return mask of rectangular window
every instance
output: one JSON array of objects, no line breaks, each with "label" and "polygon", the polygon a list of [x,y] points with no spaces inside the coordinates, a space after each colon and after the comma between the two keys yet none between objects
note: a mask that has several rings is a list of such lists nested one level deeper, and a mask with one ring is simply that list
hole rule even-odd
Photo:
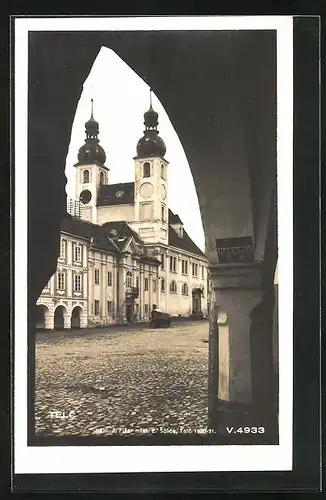
[{"label": "rectangular window", "polygon": [[161,282],[161,291],[164,292],[165,290],[165,281],[162,277]]},{"label": "rectangular window", "polygon": [[192,275],[196,277],[198,276],[198,264],[193,263],[192,266]]},{"label": "rectangular window", "polygon": [[136,288],[139,288],[139,278],[137,275],[136,280]]},{"label": "rectangular window", "polygon": [[145,304],[144,310],[145,314],[146,315],[147,315],[149,311],[149,307],[148,304]]},{"label": "rectangular window", "polygon": [[188,261],[184,260],[182,260],[182,274],[188,274]]},{"label": "rectangular window", "polygon": [[177,261],[176,257],[171,257],[170,255],[170,271],[176,272],[176,269]]},{"label": "rectangular window", "polygon": [[74,244],[74,261],[77,262],[81,262],[81,246],[78,244]]},{"label": "rectangular window", "polygon": [[152,281],[153,285],[153,292],[156,292],[156,280],[154,280]]},{"label": "rectangular window", "polygon": [[65,273],[63,272],[58,272],[57,275],[57,286],[58,290],[65,290],[65,285],[66,287],[65,280]]},{"label": "rectangular window", "polygon": [[144,290],[147,291],[148,291],[148,288],[149,282],[148,278],[145,278],[144,281]]},{"label": "rectangular window", "polygon": [[164,270],[165,268],[165,255],[163,254],[161,254],[161,269]]},{"label": "rectangular window", "polygon": [[99,301],[100,300],[94,300],[94,315],[98,316],[100,312]]},{"label": "rectangular window", "polygon": [[112,313],[113,310],[112,301],[108,301],[107,304],[107,310],[109,314]]},{"label": "rectangular window", "polygon": [[99,273],[99,269],[95,269],[94,272],[94,283],[98,285],[99,283],[99,278],[100,280]]},{"label": "rectangular window", "polygon": [[112,285],[112,273],[110,270],[107,275],[108,282],[108,286],[111,287]]},{"label": "rectangular window", "polygon": [[139,305],[137,302],[135,305],[135,313],[138,314],[139,310]]},{"label": "rectangular window", "polygon": [[65,259],[66,257],[66,247],[67,243],[66,240],[62,239],[60,245],[60,259]]},{"label": "rectangular window", "polygon": [[81,292],[82,280],[82,276],[79,274],[74,276],[74,291],[77,292]]},{"label": "rectangular window", "polygon": [[203,265],[202,268],[202,278],[205,278],[205,269]]}]

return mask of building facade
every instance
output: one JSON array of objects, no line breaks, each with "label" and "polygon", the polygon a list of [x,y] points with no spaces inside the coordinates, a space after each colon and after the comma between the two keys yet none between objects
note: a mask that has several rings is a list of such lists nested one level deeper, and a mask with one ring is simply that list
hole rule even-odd
[{"label": "building facade", "polygon": [[206,256],[189,237],[180,218],[168,208],[168,176],[169,162],[165,159],[166,147],[158,132],[158,114],[153,110],[151,102],[150,108],[144,115],[145,132],[138,142],[134,159],[134,182],[109,184],[109,169],[105,166],[106,155],[99,143],[99,125],[93,116],[93,106],[90,120],[85,124],[86,132],[85,144],[78,151],[78,161],[75,165],[75,200],[69,200],[67,214],[63,222],[61,232],[61,248],[56,271],[43,291],[37,302],[39,314],[38,327],[47,329],[87,327],[149,320],[153,307],[174,316],[207,315],[207,298],[208,262]]}]

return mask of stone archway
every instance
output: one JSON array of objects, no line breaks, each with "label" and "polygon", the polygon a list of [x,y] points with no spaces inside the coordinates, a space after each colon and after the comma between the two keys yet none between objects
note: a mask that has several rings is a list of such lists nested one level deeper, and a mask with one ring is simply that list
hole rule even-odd
[{"label": "stone archway", "polygon": [[51,329],[52,327],[50,323],[51,323],[51,314],[47,306],[46,306],[42,304],[38,304],[40,305],[37,305],[36,314],[36,329],[39,330]]},{"label": "stone archway", "polygon": [[58,330],[63,329],[67,327],[67,321],[68,314],[67,310],[63,305],[59,305],[55,310],[54,315],[54,329]]},{"label": "stone archway", "polygon": [[83,311],[81,307],[76,305],[72,311],[71,318],[71,328],[81,328],[82,324],[82,317]]},{"label": "stone archway", "polygon": [[[64,215],[66,202],[64,166],[76,104],[80,96],[82,84],[89,72],[100,46],[104,45],[112,49],[150,85],[163,104],[181,140],[195,180],[207,243],[207,253],[212,272],[212,289],[210,311],[211,321],[209,373],[214,383],[210,383],[209,396],[212,409],[217,399],[216,375],[221,368],[216,353],[217,336],[214,308],[240,303],[241,308],[229,310],[229,317],[235,318],[228,333],[233,340],[247,338],[246,353],[250,344],[249,327],[250,312],[255,306],[251,299],[251,289],[256,288],[263,295],[262,270],[266,268],[264,253],[260,251],[252,262],[221,261],[225,257],[238,255],[241,249],[251,249],[245,254],[254,257],[256,240],[263,249],[268,218],[261,215],[261,209],[276,177],[276,85],[275,72],[276,36],[271,32],[241,32],[197,33],[186,43],[182,43],[183,33],[167,34],[163,32],[87,34],[87,44],[83,34],[48,34],[34,33],[29,55],[30,83],[30,103],[29,144],[31,173],[30,188],[32,193],[30,205],[31,245],[30,264],[31,269],[30,300],[34,305],[48,278],[55,272],[61,221]],[[241,381],[230,393],[230,401],[237,404],[250,399],[252,381],[248,376],[248,365],[257,366],[249,354],[244,364],[242,349],[225,353]],[[263,384],[266,378],[260,371],[255,379]],[[49,223],[44,227],[45,210]],[[150,53],[158,53],[159,57],[152,59]],[[142,49],[151,46],[149,55]],[[270,336],[267,330],[260,335]],[[40,194],[39,185],[45,186]],[[82,50],[82,57],[75,56]]]}]

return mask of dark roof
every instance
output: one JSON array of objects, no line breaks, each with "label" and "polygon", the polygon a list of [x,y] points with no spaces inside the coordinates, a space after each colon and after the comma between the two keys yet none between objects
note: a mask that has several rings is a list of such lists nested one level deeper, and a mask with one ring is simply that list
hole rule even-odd
[{"label": "dark roof", "polygon": [[[134,182],[129,182],[127,183],[122,183],[107,185],[101,185],[98,192],[97,202],[97,206],[103,206],[125,204],[134,204]],[[121,196],[115,195],[120,192]]]},{"label": "dark roof", "polygon": [[63,220],[61,227],[61,231],[68,233],[77,237],[85,238],[91,242],[91,238],[93,238],[93,247],[98,249],[107,251],[111,253],[118,253],[117,249],[108,238],[108,232],[103,227],[84,220],[80,219],[74,217],[69,214],[66,214]]},{"label": "dark roof", "polygon": [[[183,229],[183,235],[181,238],[175,231],[169,223],[169,232],[168,237],[169,245],[189,252],[202,257],[206,257],[205,253],[200,250],[190,237],[187,232]],[[177,217],[173,212],[169,210],[169,222],[170,220],[170,211],[172,216]]]},{"label": "dark roof", "polygon": [[169,223],[172,224],[176,224],[178,223],[183,224],[180,218],[177,214],[174,214],[169,208]]},{"label": "dark roof", "polygon": [[131,229],[129,225],[124,221],[112,221],[105,223],[101,226],[105,232],[114,242],[119,248],[121,250],[130,236],[133,236],[136,242],[143,245],[144,243],[137,233]]}]

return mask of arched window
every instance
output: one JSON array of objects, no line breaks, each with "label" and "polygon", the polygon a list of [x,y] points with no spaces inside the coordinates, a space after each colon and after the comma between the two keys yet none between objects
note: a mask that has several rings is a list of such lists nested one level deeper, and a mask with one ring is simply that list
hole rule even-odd
[{"label": "arched window", "polygon": [[145,162],[143,165],[143,177],[150,177],[150,164],[149,162]]},{"label": "arched window", "polygon": [[175,281],[171,281],[170,284],[170,292],[173,293],[177,293],[177,285]]},{"label": "arched window", "polygon": [[129,271],[127,271],[126,276],[126,287],[130,288],[132,285],[132,273]]},{"label": "arched window", "polygon": [[184,295],[188,295],[188,287],[187,283],[183,283],[182,288],[182,294]]},{"label": "arched window", "polygon": [[161,292],[165,292],[165,281],[163,277],[161,280]]},{"label": "arched window", "polygon": [[89,183],[89,170],[84,170],[83,173],[83,183]]},{"label": "arched window", "polygon": [[165,169],[163,164],[161,164],[161,178],[165,180]]},{"label": "arched window", "polygon": [[100,172],[100,183],[101,185],[104,184],[105,178],[105,176],[103,172]]}]

